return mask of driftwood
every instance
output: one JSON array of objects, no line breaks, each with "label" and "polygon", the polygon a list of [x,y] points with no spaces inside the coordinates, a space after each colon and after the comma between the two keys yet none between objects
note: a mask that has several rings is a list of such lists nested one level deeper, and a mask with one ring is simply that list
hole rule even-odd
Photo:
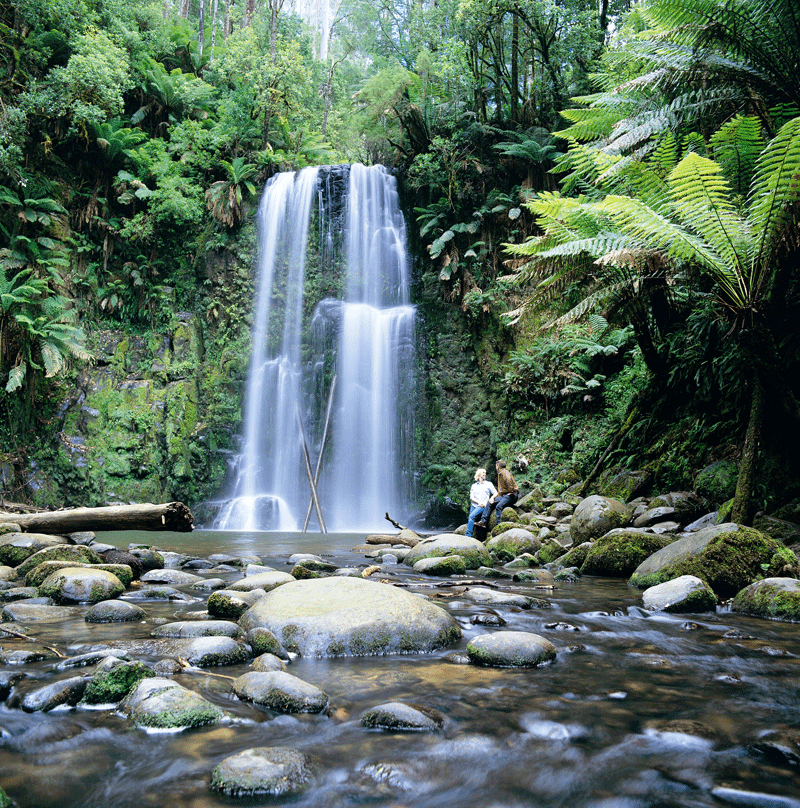
[{"label": "driftwood", "polygon": [[90,508],[67,509],[56,511],[46,511],[29,514],[0,513],[0,524],[11,522],[18,524],[24,532],[32,532],[62,535],[76,532],[93,531],[114,531],[131,530],[189,532],[193,530],[193,519],[190,509],[180,501],[163,504],[151,504],[147,503]]}]

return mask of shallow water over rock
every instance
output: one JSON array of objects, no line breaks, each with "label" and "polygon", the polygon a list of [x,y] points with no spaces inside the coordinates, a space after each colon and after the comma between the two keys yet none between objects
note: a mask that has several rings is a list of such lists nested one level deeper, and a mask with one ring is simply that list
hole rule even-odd
[{"label": "shallow water over rock", "polygon": [[[465,576],[445,580],[414,574],[406,564],[385,564],[371,579],[399,582],[437,601],[455,617],[464,635],[458,644],[429,654],[291,660],[289,672],[328,694],[330,704],[324,713],[284,715],[234,697],[230,681],[251,669],[248,663],[177,674],[175,680],[226,712],[223,722],[179,732],[145,732],[109,705],[93,709],[61,707],[44,715],[0,704],[0,784],[21,808],[163,808],[214,808],[231,805],[275,805],[276,797],[234,799],[210,790],[211,773],[222,760],[250,748],[287,747],[308,757],[314,772],[310,785],[290,803],[303,808],[489,806],[493,808],[718,808],[725,805],[800,806],[798,700],[800,681],[800,641],[796,625],[755,619],[725,611],[699,615],[650,614],[641,608],[641,594],[620,581],[594,578],[550,586]],[[166,550],[204,556],[216,552],[257,554],[266,564],[288,572],[293,552],[314,552],[342,567],[366,567],[380,562],[350,551],[364,536],[197,532],[190,534],[104,534],[97,539],[125,547],[132,541],[153,543]],[[76,655],[97,644],[148,638],[159,622],[190,619],[205,603],[136,600],[147,613],[145,622],[94,624],[84,622],[82,609],[68,611],[64,620],[29,624],[37,641]],[[468,664],[468,640],[500,630],[539,634],[557,646],[556,660],[539,668],[494,668]],[[362,713],[390,701],[420,705],[443,716],[443,726],[435,731],[390,731],[362,726]],[[533,599],[531,608],[474,602],[465,590],[466,582]],[[2,665],[3,670],[22,671],[41,680],[16,683],[21,692],[46,683],[58,659],[52,657],[22,666]],[[26,646],[0,637],[5,648]],[[196,573],[220,578],[219,569]],[[503,620],[473,618],[495,614]]]}]

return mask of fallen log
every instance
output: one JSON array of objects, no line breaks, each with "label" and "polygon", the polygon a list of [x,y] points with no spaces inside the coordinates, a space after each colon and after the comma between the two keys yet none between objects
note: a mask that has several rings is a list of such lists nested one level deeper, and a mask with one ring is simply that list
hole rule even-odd
[{"label": "fallen log", "polygon": [[89,508],[80,508],[24,514],[0,513],[0,525],[11,522],[19,525],[24,532],[32,532],[61,535],[87,531],[120,531],[131,530],[189,532],[193,530],[193,519],[190,509],[182,502],[172,502],[164,504],[154,504],[146,503]]}]

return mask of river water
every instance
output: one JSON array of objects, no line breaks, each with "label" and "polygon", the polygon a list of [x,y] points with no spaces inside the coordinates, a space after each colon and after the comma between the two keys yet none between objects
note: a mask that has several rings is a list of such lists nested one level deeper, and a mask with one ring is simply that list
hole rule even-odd
[{"label": "river water", "polygon": [[[798,768],[771,762],[751,747],[766,732],[797,727],[800,678],[800,645],[796,625],[752,619],[725,611],[707,615],[669,616],[644,613],[640,595],[621,581],[587,578],[548,590],[521,583],[499,582],[497,587],[547,600],[551,607],[526,610],[494,608],[507,623],[499,628],[470,622],[490,609],[467,602],[453,582],[413,576],[407,568],[386,565],[376,577],[403,581],[440,602],[455,615],[465,636],[459,646],[432,654],[317,660],[296,658],[289,672],[323,689],[330,697],[330,711],[321,715],[280,716],[235,699],[224,676],[240,676],[248,665],[180,675],[178,680],[225,709],[232,718],[221,725],[180,732],[146,733],[109,709],[67,709],[29,714],[0,705],[0,784],[21,808],[214,808],[227,805],[274,805],[275,799],[231,800],[209,791],[210,772],[224,757],[254,746],[290,746],[311,755],[318,773],[314,786],[290,804],[307,808],[429,808],[480,806],[491,808],[696,808],[727,805],[800,806]],[[350,550],[364,539],[358,534],[294,534],[197,531],[190,534],[99,534],[97,540],[125,547],[132,541],[157,544],[162,549],[203,556],[215,552],[259,554],[266,563],[283,570],[293,552],[316,552],[343,566],[364,566],[375,562]],[[559,648],[556,662],[531,670],[483,668],[449,661],[474,635],[505,629],[543,634]],[[72,655],[86,645],[148,636],[157,618],[181,619],[205,605],[147,601],[145,624],[87,625],[79,614],[71,620],[29,626],[38,639]],[[363,729],[359,720],[364,710],[394,699],[433,707],[446,717],[439,733],[394,733]],[[30,675],[51,676],[54,659],[24,668]]]}]

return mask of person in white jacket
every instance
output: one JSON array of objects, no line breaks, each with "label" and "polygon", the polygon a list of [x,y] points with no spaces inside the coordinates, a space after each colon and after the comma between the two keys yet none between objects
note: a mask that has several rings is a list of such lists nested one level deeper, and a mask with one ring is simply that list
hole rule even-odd
[{"label": "person in white jacket", "polygon": [[486,469],[482,468],[478,468],[475,473],[474,477],[475,481],[470,489],[470,508],[466,532],[466,536],[472,537],[473,533],[473,527],[476,520],[483,512],[485,507],[493,497],[497,495],[497,491],[493,483],[486,479]]}]

